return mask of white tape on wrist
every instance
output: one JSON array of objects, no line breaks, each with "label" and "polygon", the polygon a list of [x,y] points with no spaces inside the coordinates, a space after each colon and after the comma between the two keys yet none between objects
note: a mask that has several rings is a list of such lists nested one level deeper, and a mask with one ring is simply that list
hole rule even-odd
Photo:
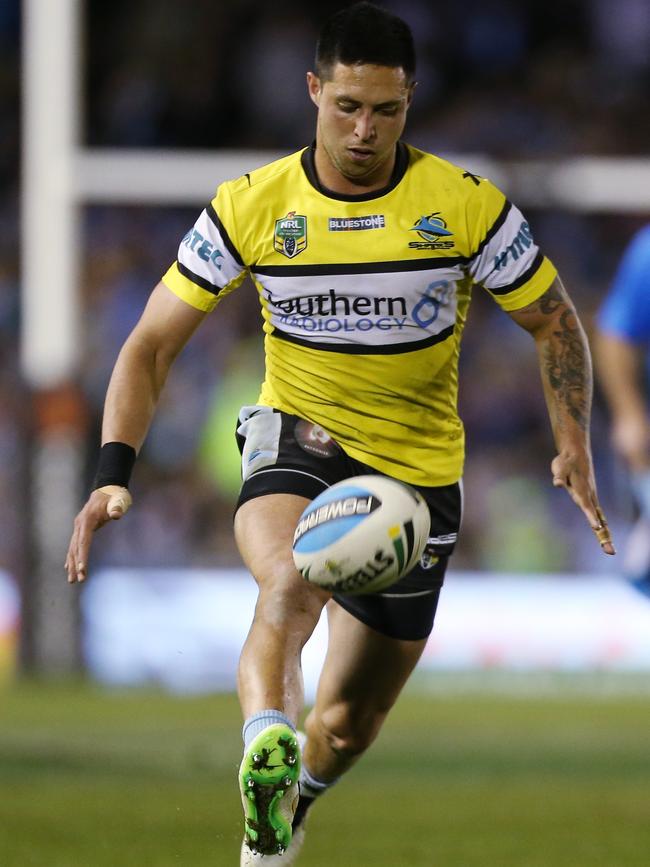
[{"label": "white tape on wrist", "polygon": [[127,488],[116,485],[107,485],[96,489],[109,496],[106,509],[109,515],[115,509],[120,509],[122,514],[126,514],[133,502],[130,493]]}]

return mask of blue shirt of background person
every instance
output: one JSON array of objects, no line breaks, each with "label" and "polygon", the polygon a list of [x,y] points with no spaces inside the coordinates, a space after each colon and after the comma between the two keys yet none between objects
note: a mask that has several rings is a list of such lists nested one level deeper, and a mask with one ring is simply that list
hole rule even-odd
[{"label": "blue shirt of background person", "polygon": [[644,592],[650,595],[650,391],[648,387],[650,380],[650,224],[635,235],[624,253],[610,290],[599,312],[595,336],[600,381],[612,416],[612,444],[626,464],[639,511],[638,520],[629,537],[624,562],[624,573]]},{"label": "blue shirt of background person", "polygon": [[[626,250],[619,266],[609,293],[599,312],[597,323],[602,332],[618,336],[640,345],[646,344],[650,348],[650,224],[636,234]],[[650,351],[648,352],[648,362],[650,365]]]}]

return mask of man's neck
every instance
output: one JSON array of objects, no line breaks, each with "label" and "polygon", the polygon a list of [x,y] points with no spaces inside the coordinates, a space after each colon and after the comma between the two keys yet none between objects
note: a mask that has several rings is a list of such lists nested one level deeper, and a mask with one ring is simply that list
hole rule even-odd
[{"label": "man's neck", "polygon": [[397,149],[396,148],[391,159],[381,166],[379,171],[371,178],[354,180],[344,175],[334,166],[325,150],[317,141],[314,154],[314,166],[319,182],[324,188],[341,195],[361,195],[373,193],[388,186],[391,180],[395,166]]}]

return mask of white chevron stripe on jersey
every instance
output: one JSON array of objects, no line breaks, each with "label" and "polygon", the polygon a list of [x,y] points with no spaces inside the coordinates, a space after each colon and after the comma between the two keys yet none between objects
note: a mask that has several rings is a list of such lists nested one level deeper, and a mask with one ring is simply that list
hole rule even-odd
[{"label": "white chevron stripe on jersey", "polygon": [[518,208],[513,205],[509,208],[506,219],[486,244],[482,245],[480,252],[470,262],[469,271],[475,281],[491,291],[502,294],[499,290],[506,289],[530,269],[539,252],[539,248],[533,240],[529,225]]},{"label": "white chevron stripe on jersey", "polygon": [[194,225],[186,234],[180,244],[177,257],[179,265],[201,280],[195,282],[205,281],[218,292],[239,276],[243,269],[230,252],[227,245],[218,228],[204,209]]},{"label": "white chevron stripe on jersey", "polygon": [[284,333],[307,342],[372,346],[417,343],[440,334],[455,324],[458,304],[457,283],[463,277],[460,267],[406,273],[329,275],[325,274],[298,277],[255,275],[265,303],[265,314],[272,325]]}]

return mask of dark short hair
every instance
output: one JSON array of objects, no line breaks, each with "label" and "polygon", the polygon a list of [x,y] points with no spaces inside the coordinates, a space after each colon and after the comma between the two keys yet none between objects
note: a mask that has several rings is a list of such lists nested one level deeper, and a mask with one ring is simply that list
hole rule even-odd
[{"label": "dark short hair", "polygon": [[334,65],[339,62],[348,65],[367,63],[376,65],[403,68],[409,81],[414,78],[416,62],[412,32],[406,22],[373,3],[363,0],[337,12],[325,24],[317,41],[315,66],[317,75],[322,79],[330,78]]}]

